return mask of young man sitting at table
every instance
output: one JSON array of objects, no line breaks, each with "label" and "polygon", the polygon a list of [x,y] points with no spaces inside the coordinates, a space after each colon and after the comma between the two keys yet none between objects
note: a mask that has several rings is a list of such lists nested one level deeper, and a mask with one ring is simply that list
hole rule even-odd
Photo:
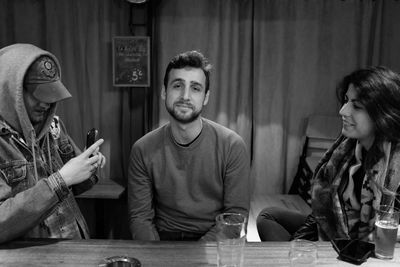
[{"label": "young man sitting at table", "polygon": [[215,217],[221,212],[237,212],[248,216],[249,204],[249,156],[242,138],[234,132],[216,123],[201,117],[202,110],[209,100],[210,70],[211,66],[203,55],[196,51],[190,51],[178,55],[171,60],[166,69],[161,95],[169,115],[169,123],[147,134],[136,142],[132,147],[128,174],[128,204],[132,237],[136,240],[203,240],[208,241],[216,239]]}]

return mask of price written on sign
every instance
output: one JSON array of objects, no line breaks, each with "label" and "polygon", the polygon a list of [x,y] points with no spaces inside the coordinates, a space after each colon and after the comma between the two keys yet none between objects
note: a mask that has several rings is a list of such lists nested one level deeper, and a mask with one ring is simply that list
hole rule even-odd
[{"label": "price written on sign", "polygon": [[117,87],[150,87],[150,41],[149,37],[130,37],[121,36],[113,38],[113,85]]}]

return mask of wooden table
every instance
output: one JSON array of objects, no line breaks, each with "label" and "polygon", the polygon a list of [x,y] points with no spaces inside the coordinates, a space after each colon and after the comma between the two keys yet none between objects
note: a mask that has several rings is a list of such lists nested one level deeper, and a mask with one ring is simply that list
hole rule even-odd
[{"label": "wooden table", "polygon": [[89,199],[119,199],[122,195],[124,193],[125,189],[124,187],[111,180],[109,180],[109,181],[96,184],[89,190],[77,196],[76,197],[76,198]]},{"label": "wooden table", "polygon": [[[16,241],[0,245],[0,266],[97,266],[105,257],[118,256],[127,256],[137,258],[145,266],[216,266],[216,242],[205,243],[199,242],[144,242],[124,240],[91,240],[79,241],[61,240]],[[289,242],[250,242],[246,244],[244,266],[289,266],[288,254]],[[317,266],[355,266],[348,263],[337,260],[337,255],[329,242],[317,242],[318,248],[318,257]],[[395,258],[391,260],[382,260],[371,258],[361,266],[400,266],[400,244],[396,243]]]}]

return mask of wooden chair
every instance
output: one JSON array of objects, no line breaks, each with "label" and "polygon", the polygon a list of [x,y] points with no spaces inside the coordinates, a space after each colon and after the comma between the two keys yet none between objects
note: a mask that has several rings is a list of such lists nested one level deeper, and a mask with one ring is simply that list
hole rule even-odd
[{"label": "wooden chair", "polygon": [[310,205],[310,184],[313,173],[319,161],[327,150],[328,150],[340,134],[342,124],[340,117],[334,116],[311,115],[307,120],[307,124],[304,143],[298,166],[297,172],[288,194],[298,194]]}]

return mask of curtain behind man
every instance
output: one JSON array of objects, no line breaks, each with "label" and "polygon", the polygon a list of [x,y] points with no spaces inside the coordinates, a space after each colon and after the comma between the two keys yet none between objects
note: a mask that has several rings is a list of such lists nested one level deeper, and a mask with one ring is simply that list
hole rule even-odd
[{"label": "curtain behind man", "polygon": [[[252,180],[254,184],[254,194],[279,193],[287,192],[294,176],[302,146],[306,118],[311,114],[338,115],[338,106],[335,96],[335,86],[339,79],[357,68],[378,64],[384,64],[395,69],[399,67],[399,52],[394,49],[399,43],[399,37],[393,44],[394,25],[398,24],[400,19],[397,15],[400,8],[398,1],[362,1],[358,0],[338,1],[302,0],[298,1],[284,0],[208,0],[198,1],[171,0],[159,2],[156,18],[155,47],[159,56],[157,87],[161,88],[161,83],[165,68],[171,57],[180,52],[194,49],[202,51],[214,65],[211,81],[211,93],[205,116],[222,124],[236,131],[245,139],[252,157]],[[159,124],[165,123],[168,117],[163,102],[157,97],[154,102],[159,105]]]}]

